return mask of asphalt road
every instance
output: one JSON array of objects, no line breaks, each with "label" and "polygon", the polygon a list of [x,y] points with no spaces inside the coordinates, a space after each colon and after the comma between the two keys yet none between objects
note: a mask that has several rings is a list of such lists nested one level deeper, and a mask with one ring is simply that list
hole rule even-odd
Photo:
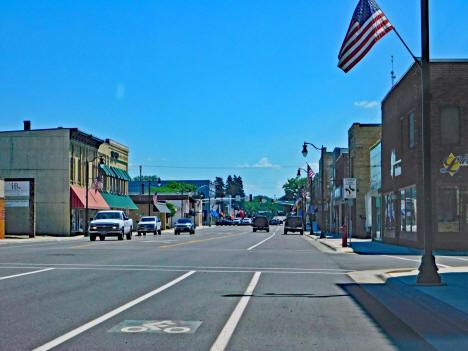
[{"label": "asphalt road", "polygon": [[[361,306],[345,287],[354,284],[346,273],[351,271],[385,268],[413,268],[419,265],[418,256],[334,254],[317,242],[299,235],[282,235],[282,226],[276,226],[267,233],[261,232],[253,233],[250,227],[217,227],[198,229],[196,235],[164,233],[160,236],[133,237],[131,241],[108,240],[92,242],[85,238],[46,242],[8,243],[0,245],[0,350],[298,350],[390,350],[402,348],[394,336]],[[447,266],[466,265],[466,258],[438,257],[438,264]],[[397,323],[392,328],[405,328]]]}]

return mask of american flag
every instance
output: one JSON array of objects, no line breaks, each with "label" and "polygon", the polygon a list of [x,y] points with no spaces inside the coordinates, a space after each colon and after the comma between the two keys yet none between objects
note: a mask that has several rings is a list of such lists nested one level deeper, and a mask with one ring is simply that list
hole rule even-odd
[{"label": "american flag", "polygon": [[307,166],[307,182],[309,186],[310,186],[312,179],[315,174],[314,172],[308,164]]},{"label": "american flag", "polygon": [[156,192],[153,196],[153,203],[156,207],[157,206],[158,200],[158,195]]},{"label": "american flag", "polygon": [[360,0],[354,12],[350,25],[338,56],[339,60],[338,67],[347,72],[359,62],[379,39],[392,30],[394,28],[380,9],[375,0]]}]

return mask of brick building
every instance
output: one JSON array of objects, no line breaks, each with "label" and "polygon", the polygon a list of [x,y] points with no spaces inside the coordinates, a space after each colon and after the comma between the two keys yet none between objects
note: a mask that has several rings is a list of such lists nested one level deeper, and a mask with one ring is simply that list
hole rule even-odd
[{"label": "brick building", "polygon": [[[468,150],[468,60],[431,60],[431,151],[432,155],[431,170],[432,181],[433,243],[435,249],[468,250],[468,166]],[[421,77],[419,67],[414,63],[408,71],[390,91],[382,102],[382,120],[383,124],[382,143],[382,183],[383,209],[382,213],[383,241],[406,246],[422,248],[424,235],[422,225],[424,206],[429,205],[423,202],[422,167],[421,113]]]},{"label": "brick building", "polygon": [[369,148],[375,144],[381,137],[381,130],[382,128],[380,124],[366,124],[354,123],[348,131],[348,135],[350,178],[356,178],[357,184],[357,193],[356,198],[349,201],[351,208],[351,218],[349,231],[353,236],[361,238],[370,238],[370,228],[366,227],[366,195],[370,189],[370,161]]}]

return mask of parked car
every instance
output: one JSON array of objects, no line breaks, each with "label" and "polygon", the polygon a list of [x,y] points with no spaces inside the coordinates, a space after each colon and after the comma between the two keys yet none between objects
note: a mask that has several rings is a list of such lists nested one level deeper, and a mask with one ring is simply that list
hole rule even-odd
[{"label": "parked car", "polygon": [[181,232],[189,232],[191,236],[192,235],[195,234],[195,227],[193,222],[192,219],[188,218],[179,218],[177,221],[174,232],[175,235],[180,235]]},{"label": "parked car", "polygon": [[138,236],[144,235],[148,232],[153,232],[155,236],[157,234],[161,235],[162,230],[161,226],[161,222],[159,218],[156,216],[144,216],[146,217],[141,217],[140,221],[137,226]]},{"label": "parked car", "polygon": [[221,219],[216,222],[216,225],[232,225],[233,223],[233,221],[229,219]]},{"label": "parked car", "polygon": [[243,218],[241,224],[244,225],[252,225],[252,218]]},{"label": "parked car", "polygon": [[286,234],[289,232],[300,232],[301,235],[303,235],[304,229],[303,230],[302,218],[299,216],[290,216],[286,218],[286,219],[284,227],[284,233],[282,234]]},{"label": "parked car", "polygon": [[279,219],[274,218],[270,220],[269,223],[271,225],[279,225],[280,223]]},{"label": "parked car", "polygon": [[264,230],[267,232],[269,232],[269,225],[267,217],[263,216],[255,216],[252,222],[253,230],[253,232],[256,232],[258,230]]},{"label": "parked car", "polygon": [[236,225],[241,225],[242,223],[242,219],[240,218],[234,218],[233,220],[233,224]]},{"label": "parked car", "polygon": [[90,241],[95,241],[97,236],[99,236],[100,240],[104,240],[108,236],[116,236],[119,240],[123,240],[125,235],[127,240],[131,240],[132,236],[133,226],[133,220],[128,218],[125,212],[117,210],[113,210],[111,211],[99,211],[94,218],[90,223],[89,227],[89,231]]}]

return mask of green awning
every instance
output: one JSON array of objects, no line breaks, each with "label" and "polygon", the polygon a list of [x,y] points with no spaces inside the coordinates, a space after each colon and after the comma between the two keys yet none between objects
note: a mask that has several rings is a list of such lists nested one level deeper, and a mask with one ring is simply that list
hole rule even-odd
[{"label": "green awning", "polygon": [[131,181],[132,179],[128,173],[127,171],[123,170],[121,170],[122,173],[127,181]]},{"label": "green awning", "polygon": [[109,166],[105,164],[100,164],[101,169],[103,170],[106,175],[112,177],[116,177],[116,176],[111,170]]},{"label": "green awning", "polygon": [[118,179],[123,179],[123,177],[121,173],[120,174],[120,169],[116,168],[117,167],[110,166],[111,171],[115,174]]},{"label": "green awning", "polygon": [[137,210],[138,208],[130,197],[126,195],[120,195],[111,193],[107,193],[103,192],[101,194],[104,199],[108,205],[111,209],[124,209]]}]

